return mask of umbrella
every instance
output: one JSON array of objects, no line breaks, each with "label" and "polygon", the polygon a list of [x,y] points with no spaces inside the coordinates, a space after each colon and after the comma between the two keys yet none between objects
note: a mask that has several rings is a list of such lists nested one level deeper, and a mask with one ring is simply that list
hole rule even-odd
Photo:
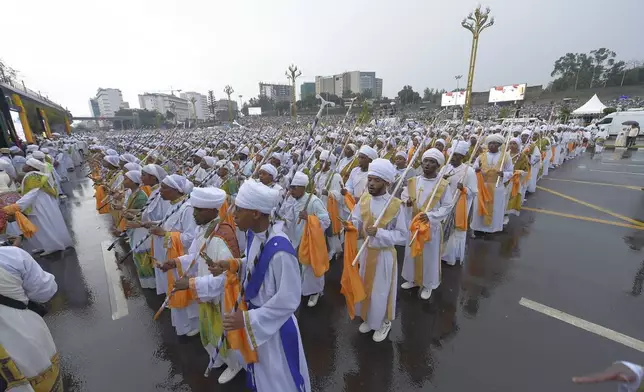
[{"label": "umbrella", "polygon": [[622,125],[633,126],[639,127],[639,123],[636,121],[630,120],[622,123]]}]

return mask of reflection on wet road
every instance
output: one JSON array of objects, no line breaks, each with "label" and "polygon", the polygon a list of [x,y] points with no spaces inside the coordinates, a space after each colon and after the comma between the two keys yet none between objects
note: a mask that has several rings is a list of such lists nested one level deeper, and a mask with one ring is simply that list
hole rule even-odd
[{"label": "reflection on wet road", "polygon": [[[518,305],[522,296],[644,341],[642,302],[644,230],[539,213],[540,209],[610,221],[620,222],[616,217],[550,193],[538,191],[525,204],[532,209],[512,218],[505,232],[469,242],[466,265],[442,268],[442,283],[428,302],[420,300],[417,290],[399,291],[397,313],[388,340],[378,344],[358,332],[359,321],[349,321],[340,289],[341,263],[334,263],[327,275],[325,293],[316,308],[303,307],[297,312],[314,391],[565,391],[582,389],[571,384],[570,376],[598,369],[617,359],[644,363],[639,352]],[[172,329],[168,311],[156,322],[151,318],[164,299],[140,288],[131,260],[123,264],[121,286],[125,294],[129,315],[112,321],[108,286],[101,250],[101,241],[110,241],[107,219],[96,214],[92,188],[88,180],[79,180],[63,185],[70,197],[62,206],[77,247],[60,255],[39,260],[45,269],[55,275],[60,288],[46,319],[61,354],[67,391],[242,391],[245,384],[243,372],[227,386],[217,385],[218,369],[208,379],[202,376],[208,360],[198,338],[178,338]],[[626,160],[611,160],[609,154],[590,160],[584,157],[568,163],[550,174],[551,178],[570,181],[543,180],[540,185],[637,221],[644,218],[644,193],[637,189],[644,184],[643,176],[607,173],[598,170],[644,173],[644,167],[637,164],[638,153]],[[591,385],[583,391],[612,390]],[[119,256],[125,251],[116,247]]]}]

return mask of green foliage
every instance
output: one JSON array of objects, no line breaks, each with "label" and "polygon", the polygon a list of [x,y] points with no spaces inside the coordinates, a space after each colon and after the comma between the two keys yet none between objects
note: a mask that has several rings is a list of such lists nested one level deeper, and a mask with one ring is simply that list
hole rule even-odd
[{"label": "green foliage", "polygon": [[[155,110],[151,111],[144,109],[120,109],[114,114],[117,116],[132,117],[134,120],[123,120],[122,126],[125,128],[133,128],[144,127],[142,128],[158,127],[163,124],[166,124],[164,115]],[[170,112],[172,118],[174,114]]]},{"label": "green foliage", "polygon": [[502,107],[499,111],[498,119],[499,118],[506,118],[510,117],[510,115],[511,111],[509,107]]},{"label": "green foliage", "polygon": [[603,114],[607,115],[609,114],[617,111],[617,109],[612,107],[607,107],[603,109]]},{"label": "green foliage", "polygon": [[357,123],[362,125],[368,123],[371,117],[372,107],[371,109],[367,103],[368,102],[363,102],[362,106],[361,111],[357,118]]},{"label": "green foliage", "polygon": [[446,93],[447,91],[443,89],[440,90],[432,88],[425,88],[423,92],[423,101],[428,102],[430,102],[434,104],[440,104],[442,96],[442,94]]},{"label": "green foliage", "polygon": [[414,103],[419,103],[421,100],[419,93],[414,91],[411,85],[405,85],[403,89],[399,91],[397,95],[402,105]]},{"label": "green foliage", "polygon": [[558,121],[561,123],[566,123],[570,117],[572,112],[571,108],[567,106],[562,106],[559,111],[558,116]]},{"label": "green foliage", "polygon": [[373,91],[370,89],[366,89],[366,90],[362,92],[361,96],[365,99],[372,99],[373,97]]}]

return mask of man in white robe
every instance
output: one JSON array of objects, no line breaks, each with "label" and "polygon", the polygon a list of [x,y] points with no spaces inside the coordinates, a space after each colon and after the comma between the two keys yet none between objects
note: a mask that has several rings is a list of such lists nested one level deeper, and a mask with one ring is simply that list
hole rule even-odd
[{"label": "man in white robe", "polygon": [[531,167],[530,172],[530,178],[527,185],[527,192],[532,193],[536,192],[536,187],[538,174],[541,167],[541,153],[535,139],[538,139],[538,134],[532,135],[532,131],[524,130],[521,135],[521,140],[525,150],[527,150],[528,159]]},{"label": "man in white robe", "polygon": [[58,191],[51,174],[46,172],[46,164],[31,157],[22,170],[27,173],[22,181],[21,188],[22,197],[16,202],[18,208],[38,228],[33,237],[26,240],[26,244],[35,252],[43,252],[40,256],[45,256],[72,246],[72,240],[66,225],[56,198]]},{"label": "man in white robe", "polygon": [[268,163],[267,164],[263,164],[258,172],[259,179],[261,183],[267,186],[272,189],[280,191],[283,189],[281,185],[275,182],[278,175],[278,171],[272,164]]},{"label": "man in white robe", "polygon": [[[405,212],[401,205],[401,201],[388,193],[387,189],[390,183],[394,181],[395,170],[390,161],[383,159],[375,159],[369,164],[368,179],[368,190],[356,204],[350,217],[352,223],[359,233],[366,233],[369,242],[368,248],[377,251],[364,251],[360,256],[359,261],[360,265],[359,272],[365,284],[367,298],[356,305],[356,314],[361,316],[363,322],[358,329],[362,333],[368,333],[374,330],[373,341],[380,342],[385,340],[391,328],[391,321],[395,319],[396,297],[396,287],[398,272],[395,245],[406,246],[408,239],[407,221]],[[379,222],[378,227],[374,226],[375,221],[386,208],[385,217]]]},{"label": "man in white robe", "polygon": [[[280,229],[281,225],[270,225],[270,213],[277,207],[280,197],[279,192],[253,180],[248,180],[241,186],[235,202],[235,221],[239,228],[249,233],[249,239],[245,257],[240,260],[234,272],[239,271],[249,310],[226,314],[223,323],[225,331],[243,329],[249,343],[257,352],[258,362],[247,366],[252,385],[259,392],[310,392],[311,388],[308,369],[297,322],[294,313],[300,304],[301,296],[300,272],[295,252],[287,237]],[[220,261],[214,264],[220,272],[227,271],[232,267],[230,262]],[[197,292],[200,285],[213,281],[211,277],[196,279]]]},{"label": "man in white robe", "polygon": [[57,290],[57,285],[54,276],[44,271],[28,253],[16,246],[0,247],[0,328],[0,386],[4,386],[8,392],[19,392],[40,391],[45,386],[52,385],[46,391],[62,391],[62,375],[60,371],[60,358],[48,327],[41,316],[27,307],[28,302],[45,303],[53,297]]},{"label": "man in white robe", "polygon": [[[461,197],[466,197],[466,209],[465,222],[469,222],[469,216],[474,198],[478,192],[476,174],[474,170],[468,162],[465,164],[463,160],[469,149],[470,143],[463,141],[459,141],[452,147],[454,150],[451,161],[448,165],[445,172],[451,187],[455,194],[452,200],[456,207]],[[450,265],[454,265],[458,261],[463,265],[465,261],[465,252],[467,236],[467,226],[464,231],[456,227],[447,242],[441,258]]]},{"label": "man in white robe", "polygon": [[[336,160],[335,156],[325,149],[320,156],[322,164],[321,170],[314,176],[314,187],[316,194],[320,199],[328,212],[328,201],[329,195],[335,199],[338,209],[337,213],[340,219],[346,220],[350,212],[344,205],[344,199],[341,193],[343,186],[342,177],[336,171],[332,171],[331,167],[335,164]],[[336,235],[327,236],[329,256],[329,259],[333,258],[335,254],[343,253],[342,242],[342,231]],[[328,178],[332,178],[331,182]],[[327,191],[327,183],[329,188]]]},{"label": "man in white robe", "polygon": [[[278,214],[285,222],[285,232],[290,240],[294,248],[298,249],[305,229],[306,221],[308,215],[315,215],[319,220],[323,231],[329,227],[330,223],[330,219],[325,207],[321,200],[317,196],[304,192],[309,182],[309,177],[302,172],[296,172],[290,186],[289,193]],[[302,292],[302,296],[309,296],[308,307],[314,307],[317,303],[324,290],[324,274],[318,277],[315,274],[312,266],[302,264],[301,268]]]},{"label": "man in white robe", "polygon": [[[412,256],[411,247],[407,246],[402,271],[402,275],[405,281],[400,287],[406,290],[421,286],[420,297],[425,300],[429,299],[433,290],[440,286],[440,279],[442,235],[442,227],[441,222],[445,220],[451,211],[453,200],[453,192],[449,182],[443,178],[439,170],[445,162],[444,154],[439,149],[431,148],[423,153],[421,164],[423,175],[411,178],[400,199],[406,204],[408,221],[420,214],[419,220],[424,223],[429,223],[431,235],[430,240],[425,242],[421,254],[416,256]],[[409,236],[413,237],[414,233],[410,231]]]},{"label": "man in white robe", "polygon": [[[503,230],[506,199],[506,189],[504,184],[509,181],[513,174],[513,167],[511,158],[508,153],[499,151],[505,140],[500,134],[492,134],[487,137],[488,151],[481,154],[476,160],[474,166],[476,173],[480,172],[484,179],[484,183],[491,196],[493,195],[493,201],[489,207],[492,207],[492,212],[487,211],[491,216],[491,220],[487,222],[486,215],[481,213],[479,206],[479,201],[486,193],[481,189],[479,189],[473,203],[473,216],[471,224],[471,228],[476,232],[495,233]],[[504,153],[506,158],[502,158]],[[498,177],[503,177],[497,181]],[[480,201],[485,204],[484,200]]]},{"label": "man in white robe", "polygon": [[376,150],[367,145],[363,145],[360,149],[358,155],[358,166],[352,170],[345,185],[345,189],[341,190],[343,197],[347,192],[352,195],[355,201],[358,201],[367,188],[369,164],[378,157]]}]

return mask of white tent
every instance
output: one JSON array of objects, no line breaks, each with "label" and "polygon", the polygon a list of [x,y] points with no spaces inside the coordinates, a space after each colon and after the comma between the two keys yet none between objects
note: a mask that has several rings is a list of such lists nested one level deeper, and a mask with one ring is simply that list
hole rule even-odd
[{"label": "white tent", "polygon": [[597,114],[601,114],[606,107],[599,99],[596,94],[583,105],[572,112],[573,115],[584,115]]}]

